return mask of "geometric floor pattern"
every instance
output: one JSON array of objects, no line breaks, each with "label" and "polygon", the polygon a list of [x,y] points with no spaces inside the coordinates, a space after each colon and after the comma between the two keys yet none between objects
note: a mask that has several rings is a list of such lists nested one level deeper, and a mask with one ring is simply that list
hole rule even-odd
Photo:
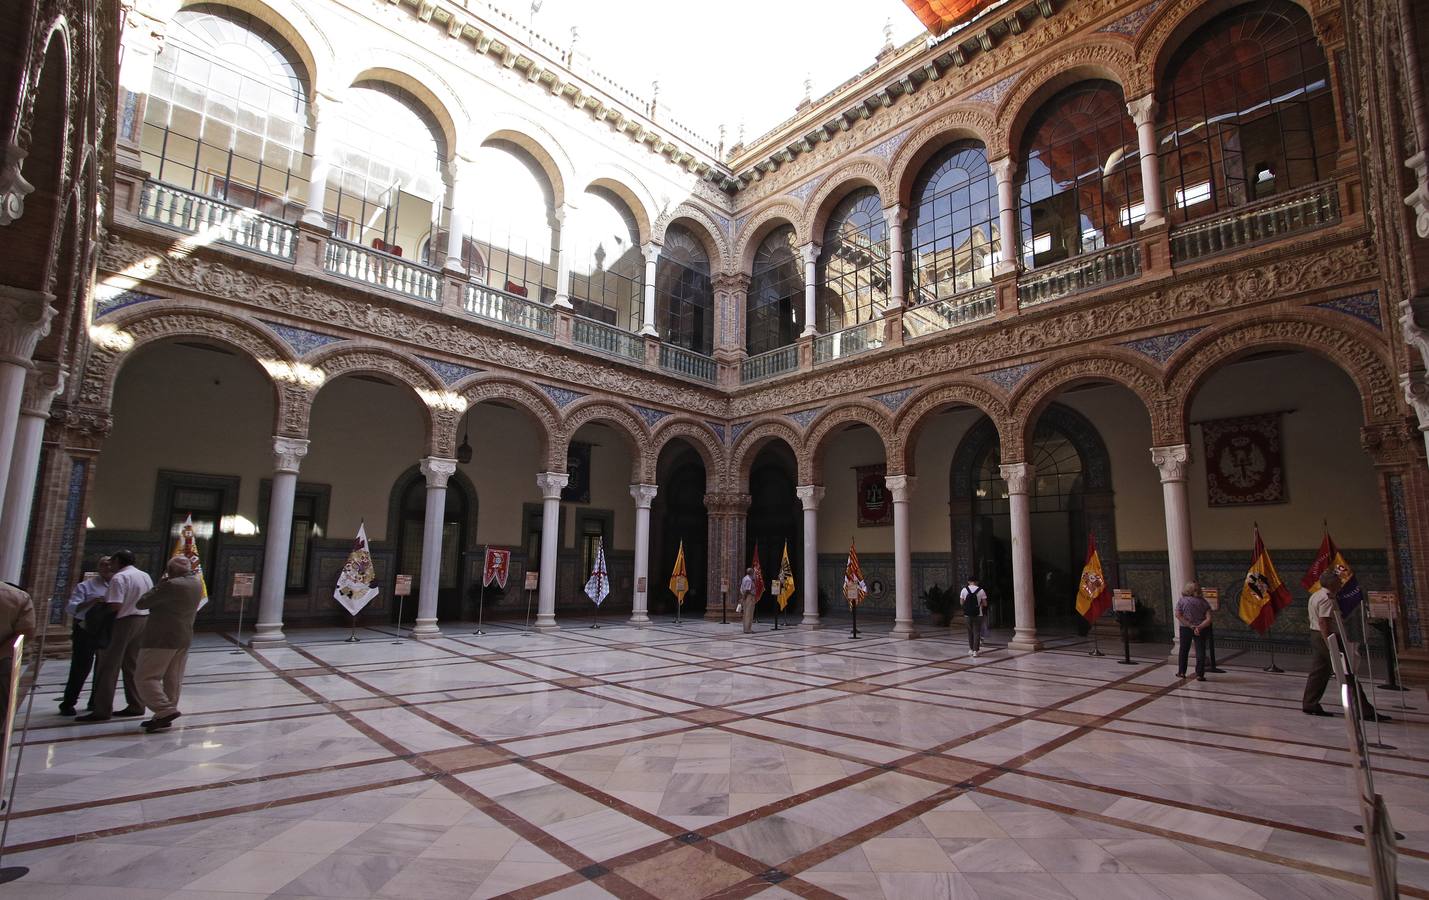
[{"label": "geometric floor pattern", "polygon": [[[663,621],[642,629],[614,624],[531,635],[497,624],[479,636],[460,626],[428,643],[363,629],[361,643],[344,643],[345,630],[292,630],[286,647],[253,652],[217,635],[201,635],[190,656],[181,717],[170,732],[145,736],[131,719],[84,726],[52,714],[65,663],[47,664],[30,729],[4,864],[29,866],[28,876],[0,890],[7,898],[336,898],[635,897],[1080,898],[1084,900],[1369,897],[1367,863],[1342,720],[1300,714],[1301,673],[1266,674],[1255,654],[1226,652],[1212,681],[1181,681],[1155,645],[1129,667],[1069,639],[1039,654],[992,650],[973,660],[949,631],[904,642],[875,626],[853,641],[845,628],[762,630],[748,637],[734,625]],[[1396,721],[1382,726],[1375,778],[1403,838],[1398,862],[1402,896],[1429,897],[1429,721],[1422,692],[1379,701]]]}]

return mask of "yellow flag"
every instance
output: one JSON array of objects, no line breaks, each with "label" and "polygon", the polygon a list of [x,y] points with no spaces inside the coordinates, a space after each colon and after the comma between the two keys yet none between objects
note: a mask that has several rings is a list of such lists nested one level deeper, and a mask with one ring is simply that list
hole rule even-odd
[{"label": "yellow flag", "polygon": [[779,576],[779,591],[777,599],[781,611],[785,609],[789,600],[796,590],[796,584],[789,558],[787,540],[784,546]]},{"label": "yellow flag", "polygon": [[677,599],[677,604],[682,605],[684,597],[688,590],[688,580],[686,564],[682,540],[679,545],[677,556],[669,583],[669,588],[675,595]]},{"label": "yellow flag", "polygon": [[197,542],[191,512],[180,527],[180,531],[176,538],[170,557],[184,556],[190,560],[192,573],[198,577],[201,587],[199,609],[206,605],[208,601],[206,582],[197,546]]}]

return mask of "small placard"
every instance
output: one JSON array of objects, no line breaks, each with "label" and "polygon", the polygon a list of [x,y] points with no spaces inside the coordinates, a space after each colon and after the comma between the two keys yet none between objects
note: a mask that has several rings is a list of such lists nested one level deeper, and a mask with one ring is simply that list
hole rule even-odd
[{"label": "small placard", "polygon": [[526,571],[524,579],[524,589],[528,591],[536,591],[538,586],[539,571]]},{"label": "small placard", "polygon": [[720,583],[720,587],[721,593],[727,595],[729,591],[729,581],[727,578],[723,578]]},{"label": "small placard", "polygon": [[1209,606],[1212,611],[1218,611],[1220,607],[1220,594],[1219,589],[1213,588],[1202,588],[1202,596]]},{"label": "small placard", "polygon": [[240,599],[250,598],[254,596],[254,588],[255,578],[254,573],[234,573],[231,594],[231,598]]},{"label": "small placard", "polygon": [[1128,589],[1113,589],[1113,611],[1118,612],[1134,612],[1136,607],[1133,592]]},{"label": "small placard", "polygon": [[1370,618],[1392,620],[1397,619],[1398,609],[1398,598],[1393,592],[1375,591],[1368,591],[1367,596],[1369,607],[1368,613]]},{"label": "small placard", "polygon": [[412,576],[403,574],[399,574],[395,576],[394,591],[395,596],[405,597],[411,595],[412,580]]},{"label": "small placard", "polygon": [[636,593],[641,594],[645,594],[647,591],[647,577],[642,576],[637,579],[636,586]]}]

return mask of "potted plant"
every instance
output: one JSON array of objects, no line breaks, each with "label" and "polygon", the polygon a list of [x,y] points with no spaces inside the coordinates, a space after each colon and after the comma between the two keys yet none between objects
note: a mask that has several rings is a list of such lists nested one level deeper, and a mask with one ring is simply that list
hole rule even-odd
[{"label": "potted plant", "polygon": [[938,627],[944,627],[949,625],[951,621],[954,596],[952,592],[934,584],[923,591],[922,596],[926,608],[930,614],[933,626]]}]

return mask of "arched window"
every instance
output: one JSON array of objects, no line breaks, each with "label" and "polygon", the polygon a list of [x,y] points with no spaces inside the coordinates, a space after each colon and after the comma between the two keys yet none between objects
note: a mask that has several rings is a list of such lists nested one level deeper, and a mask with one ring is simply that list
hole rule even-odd
[{"label": "arched window", "polygon": [[[1080,497],[1084,487],[1082,459],[1075,444],[1061,430],[1040,422],[1034,430],[1032,461],[1035,477],[1030,492],[1030,512],[1072,511],[1080,507]],[[978,464],[975,496],[978,514],[1006,514],[1010,510],[1007,486],[1000,473],[1000,448],[993,445]]]},{"label": "arched window", "polygon": [[1134,234],[1134,226],[1144,217],[1136,129],[1127,112],[1121,88],[1110,81],[1087,81],[1072,86],[1046,102],[1029,123],[1022,153],[1021,216],[1021,246],[1025,265],[1039,266],[1129,240]]},{"label": "arched window", "polygon": [[177,11],[168,29],[163,53],[156,56],[144,118],[142,157],[146,170],[165,183],[293,222],[302,213],[311,161],[304,151],[311,143],[308,122],[309,81],[293,48],[268,25],[246,14],[219,5],[199,4]]},{"label": "arched window", "polygon": [[1000,249],[996,179],[988,165],[985,148],[978,142],[962,141],[943,149],[929,160],[914,182],[909,227],[909,284],[912,305],[948,298],[957,293],[990,283]]},{"label": "arched window", "polygon": [[889,278],[889,259],[888,236],[880,199],[876,189],[869,187],[856,190],[841,201],[832,213],[826,226],[815,278],[819,286],[817,314],[821,332],[834,332],[881,316],[888,302]]},{"label": "arched window", "polygon": [[615,193],[604,187],[592,186],[585,193],[572,223],[567,223],[561,234],[561,241],[570,241],[570,298],[576,313],[630,331],[638,330],[641,325],[645,263],[639,240],[638,226],[632,213]]},{"label": "arched window", "polygon": [[557,263],[558,230],[554,215],[554,192],[544,169],[524,148],[509,140],[491,139],[477,151],[470,172],[463,177],[470,183],[459,211],[467,220],[466,234],[478,253],[473,265],[465,265],[469,275],[494,288],[546,303],[552,303],[558,288]]},{"label": "arched window", "polygon": [[1330,172],[1338,143],[1327,63],[1305,11],[1293,4],[1271,0],[1233,9],[1203,26],[1181,47],[1168,66],[1159,140],[1168,214],[1172,222],[1184,221],[1318,181]]},{"label": "arched window", "polygon": [[804,326],[803,319],[805,283],[803,266],[792,224],[776,228],[767,235],[756,250],[746,305],[746,349],[749,355],[755,355],[794,343]]},{"label": "arched window", "polygon": [[712,352],[713,330],[713,305],[709,258],[705,249],[690,231],[678,225],[668,227],[657,265],[656,282],[656,306],[666,342],[706,355]]}]

